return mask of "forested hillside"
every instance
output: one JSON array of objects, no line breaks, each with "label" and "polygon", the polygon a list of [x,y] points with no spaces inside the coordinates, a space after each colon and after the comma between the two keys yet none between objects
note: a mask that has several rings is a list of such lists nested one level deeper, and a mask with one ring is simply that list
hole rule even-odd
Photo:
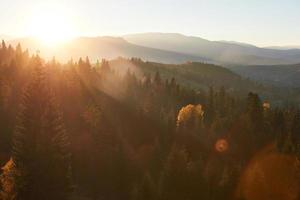
[{"label": "forested hillside", "polygon": [[[289,74],[294,77],[298,75],[289,73],[289,69],[284,73],[281,69],[279,73],[275,73],[277,70],[272,71],[271,67],[266,66],[262,66],[261,70],[256,71],[257,68],[248,68],[241,66],[231,67],[230,69],[215,65],[206,63],[194,62],[187,62],[183,64],[165,64],[150,62],[146,62],[138,58],[127,59],[123,58],[119,58],[114,60],[109,61],[111,68],[117,73],[124,75],[127,69],[130,69],[138,78],[143,79],[148,74],[154,74],[158,72],[163,79],[170,79],[175,78],[178,83],[184,87],[193,89],[197,91],[207,92],[211,87],[216,88],[226,87],[227,92],[234,96],[241,98],[247,95],[249,91],[259,94],[263,101],[268,101],[277,106],[294,106],[298,107],[300,95],[297,88],[296,79],[287,80],[286,85],[281,82],[273,86],[271,80],[276,82],[276,78],[272,78],[274,74],[283,74],[282,80],[285,78],[284,74]],[[264,81],[255,77],[264,77],[270,81]],[[248,69],[248,72],[243,70]],[[296,83],[291,85],[290,83]]]},{"label": "forested hillside", "polygon": [[112,68],[118,71],[120,67],[126,65],[131,67],[134,72],[138,73],[151,74],[157,72],[165,79],[176,78],[180,83],[192,88],[197,89],[201,88],[207,89],[211,86],[221,87],[222,86],[238,91],[240,89],[244,89],[247,87],[260,88],[248,80],[243,80],[240,76],[225,68],[218,66],[210,64],[193,62],[188,62],[184,64],[165,64],[149,62],[145,62],[140,59],[126,59],[118,58],[120,59],[110,61]]},{"label": "forested hillside", "polygon": [[171,65],[145,62],[139,59],[121,59],[91,63],[88,57],[77,60],[70,60],[63,64],[54,59],[47,61],[38,55],[29,55],[28,51],[23,51],[20,45],[14,48],[2,42],[0,50],[0,163],[3,167],[0,179],[0,199],[9,200],[15,199],[26,200],[104,199],[111,200],[186,200],[207,199],[213,200],[226,199],[267,199],[273,197],[285,197],[290,194],[287,199],[300,199],[300,171],[299,158],[300,154],[300,110],[294,107],[276,107],[271,103],[261,99],[257,91],[266,89],[221,67],[199,63],[190,63],[179,65]]},{"label": "forested hillside", "polygon": [[251,66],[234,66],[230,67],[231,70],[241,75],[241,76],[250,78],[250,79],[258,81],[265,84],[274,85],[278,87],[292,88],[296,88],[299,89],[300,87],[300,78],[299,80],[300,72],[300,64],[296,64],[292,65],[285,65],[255,66],[257,65]]}]

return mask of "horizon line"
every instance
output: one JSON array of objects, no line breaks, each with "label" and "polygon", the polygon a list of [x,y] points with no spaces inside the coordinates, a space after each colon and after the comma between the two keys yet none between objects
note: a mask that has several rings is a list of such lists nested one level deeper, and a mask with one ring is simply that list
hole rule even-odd
[{"label": "horizon line", "polygon": [[[127,41],[127,40],[123,37],[132,35],[153,34],[174,34],[187,37],[192,37],[200,39],[209,41],[210,42],[218,42],[229,43],[239,45],[250,45],[254,47],[261,48],[271,48],[269,49],[276,48],[281,48],[281,50],[283,50],[300,49],[300,44],[290,45],[291,44],[271,45],[273,44],[267,45],[260,45],[249,42],[247,42],[236,40],[226,40],[222,39],[216,40],[207,39],[198,35],[192,35],[176,32],[158,32],[151,31],[147,32],[136,32],[120,34],[89,34],[75,35],[71,37],[68,41],[69,41],[80,38],[96,38],[107,37],[118,38],[122,38]],[[0,34],[0,40],[9,41],[24,39],[29,39],[27,38],[34,39],[40,39],[36,36],[32,35],[17,35],[19,36],[8,34]]]}]

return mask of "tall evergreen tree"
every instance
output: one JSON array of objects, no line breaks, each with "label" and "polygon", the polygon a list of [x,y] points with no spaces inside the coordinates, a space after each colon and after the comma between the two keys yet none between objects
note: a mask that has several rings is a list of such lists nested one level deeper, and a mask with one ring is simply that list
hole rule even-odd
[{"label": "tall evergreen tree", "polygon": [[300,111],[297,111],[294,116],[292,123],[291,132],[291,138],[295,153],[300,154],[300,133],[299,135],[300,131]]},{"label": "tall evergreen tree", "polygon": [[247,102],[247,112],[250,119],[251,124],[255,132],[256,131],[260,131],[263,125],[263,110],[262,103],[258,95],[254,93],[250,92],[248,95]]},{"label": "tall evergreen tree", "polygon": [[154,83],[158,85],[162,84],[161,83],[161,77],[159,72],[157,71],[155,74],[154,79]]},{"label": "tall evergreen tree", "polygon": [[13,142],[13,148],[12,157],[19,175],[14,177],[17,185],[16,193],[16,199],[29,200],[50,200],[57,199],[61,200],[68,199],[71,181],[70,160],[70,155],[68,149],[69,144],[68,139],[61,116],[55,103],[53,97],[48,89],[44,69],[40,66],[35,67],[33,79],[29,85],[24,95],[20,113],[18,117],[18,121],[14,135]]},{"label": "tall evergreen tree", "polygon": [[207,100],[207,106],[205,116],[205,120],[207,124],[211,124],[215,117],[215,94],[214,89],[215,88],[211,87],[209,89]]}]

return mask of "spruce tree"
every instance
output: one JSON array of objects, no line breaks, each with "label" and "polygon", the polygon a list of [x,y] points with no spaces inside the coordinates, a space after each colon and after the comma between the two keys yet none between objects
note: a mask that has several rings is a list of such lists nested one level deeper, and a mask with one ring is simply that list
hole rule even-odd
[{"label": "spruce tree", "polygon": [[157,71],[155,74],[154,78],[154,82],[156,85],[160,85],[162,80],[161,79],[160,73]]},{"label": "spruce tree", "polygon": [[[18,122],[15,131],[13,141],[13,148],[12,157],[19,175],[15,178],[17,186],[16,195],[16,199],[27,200],[51,200],[55,199],[60,200],[68,199],[71,181],[70,180],[70,154],[68,150],[69,143],[62,119],[49,88],[48,90],[44,69],[39,65],[35,68],[33,78],[24,95],[20,112],[18,118]],[[38,56],[36,59],[39,60]],[[36,63],[41,63],[40,61]]]},{"label": "spruce tree", "polygon": [[250,92],[248,95],[247,102],[247,112],[249,116],[250,120],[251,123],[254,130],[255,131],[259,131],[262,129],[263,123],[263,110],[262,103],[258,95],[254,93]]},{"label": "spruce tree", "polygon": [[215,117],[215,94],[214,89],[215,88],[211,87],[210,86],[207,98],[207,103],[205,116],[205,120],[206,124],[211,124],[213,121]]}]

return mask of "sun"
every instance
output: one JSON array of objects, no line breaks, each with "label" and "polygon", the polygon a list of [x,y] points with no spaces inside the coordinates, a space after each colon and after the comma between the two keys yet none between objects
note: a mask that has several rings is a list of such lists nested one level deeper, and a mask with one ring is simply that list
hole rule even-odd
[{"label": "sun", "polygon": [[67,41],[71,39],[75,36],[75,32],[73,24],[73,21],[69,15],[63,10],[57,8],[52,6],[52,7],[47,6],[39,9],[33,12],[30,20],[29,21],[28,30],[30,35],[40,40],[45,44],[51,46],[59,44]]}]

